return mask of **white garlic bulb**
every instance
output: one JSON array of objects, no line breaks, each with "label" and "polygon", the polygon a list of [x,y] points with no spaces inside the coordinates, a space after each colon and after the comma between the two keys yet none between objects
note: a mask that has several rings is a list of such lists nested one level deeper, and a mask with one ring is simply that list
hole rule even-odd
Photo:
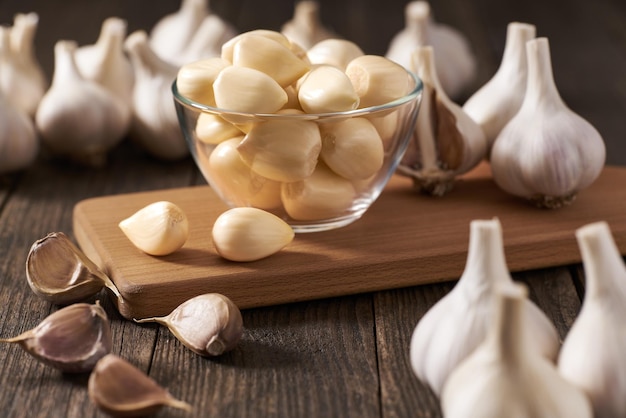
[{"label": "white garlic bulb", "polygon": [[489,149],[504,126],[520,110],[526,89],[528,68],[526,56],[526,42],[534,38],[536,33],[535,26],[527,23],[511,22],[507,27],[506,41],[502,60],[499,68],[492,78],[471,96],[463,106],[463,110],[479,124],[483,130],[487,139]]},{"label": "white garlic bulb", "polygon": [[452,372],[443,389],[441,399],[442,411],[447,418],[498,418],[505,417],[528,418],[592,418],[591,404],[583,392],[560,376],[554,364],[540,355],[535,348],[535,334],[526,312],[527,291],[524,286],[518,285],[497,294],[494,316],[490,318],[488,335],[484,342],[464,361]]},{"label": "white garlic bulb", "polygon": [[39,152],[39,142],[32,119],[24,112],[5,99],[3,94],[0,90],[0,174],[16,171],[27,168],[34,162]]},{"label": "white garlic bulb", "polygon": [[609,226],[606,222],[595,222],[584,226],[576,230],[576,236],[581,253],[586,280],[585,294],[581,309],[564,342],[558,360],[558,368],[563,377],[584,391],[592,401],[595,417],[614,418],[626,416],[626,358],[624,354],[626,347],[626,328],[623,321],[626,316],[626,266],[614,239]]},{"label": "white garlic bulb", "polygon": [[149,37],[149,44],[151,48],[161,59],[176,65],[180,62],[180,55],[191,41],[205,18],[210,14],[208,0],[181,0],[180,8],[175,12],[162,17],[154,26],[150,32]]},{"label": "white garlic bulb", "polygon": [[[506,265],[503,244],[501,226],[498,219],[490,220],[473,220],[470,225],[470,238],[466,265],[463,274],[453,289],[433,306],[419,321],[412,336],[410,350],[410,359],[413,370],[418,378],[429,385],[436,394],[440,394],[443,387],[450,374],[485,338],[491,319],[494,314],[494,296],[499,292],[512,289],[515,285]],[[556,359],[559,346],[558,334],[554,326],[541,310],[529,300],[524,300],[523,305],[525,319],[534,337],[534,345],[531,350],[551,360]]]},{"label": "white garlic bulb", "polygon": [[236,29],[225,20],[214,14],[208,14],[201,23],[193,37],[180,53],[178,58],[174,64],[182,65],[204,59],[221,56],[221,48],[223,44],[237,35]]},{"label": "white garlic bulb", "polygon": [[572,202],[578,192],[592,184],[601,172],[605,161],[605,145],[598,131],[588,122],[568,108],[559,95],[553,77],[548,39],[544,38],[537,38],[527,42],[528,80],[523,104],[518,112],[501,131],[493,145],[490,160],[493,177],[498,186],[507,192],[529,200],[540,207],[557,208]]},{"label": "white garlic bulb", "polygon": [[90,165],[101,165],[105,163],[108,151],[122,141],[126,135],[129,115],[127,105],[109,91],[95,82],[85,79],[80,75],[73,56],[77,46],[75,41],[59,40],[55,45],[54,51],[55,61],[54,73],[51,86],[40,102],[35,118],[36,126],[40,134],[43,144],[52,154],[68,158],[80,163]]},{"label": "white garlic bulb", "polygon": [[324,40],[332,38],[337,38],[336,34],[321,23],[319,8],[319,2],[315,0],[298,0],[295,5],[292,19],[282,25],[281,32],[292,42],[307,50],[317,43]]},{"label": "white garlic bulb", "polygon": [[422,0],[410,1],[405,7],[405,27],[392,38],[385,56],[411,70],[412,65],[412,54],[418,48],[424,46],[432,46],[435,52],[436,67],[439,71],[439,77],[444,91],[451,97],[455,98],[460,96],[474,80],[476,71],[476,60],[471,49],[469,42],[464,35],[453,27],[437,22],[433,19],[429,3]]},{"label": "white garlic bulb", "polygon": [[480,126],[463,111],[461,107],[449,99],[443,90],[439,80],[432,47],[426,46],[417,48],[414,54],[414,71],[421,79],[424,85],[421,105],[417,120],[413,137],[398,167],[398,172],[412,178],[417,189],[426,193],[438,196],[442,196],[452,188],[457,177],[473,168],[486,157],[487,145],[486,139]]},{"label": "white garlic bulb", "polygon": [[128,107],[128,112],[131,112],[130,106],[134,81],[134,75],[132,65],[124,52],[123,45],[127,29],[127,22],[121,18],[111,17],[103,21],[98,39],[94,44],[79,47],[75,54],[76,64],[82,76],[86,79],[95,81],[119,97]]},{"label": "white garlic bulb", "polygon": [[189,150],[179,126],[175,107],[171,91],[171,86],[178,72],[177,67],[159,58],[150,46],[146,32],[140,30],[131,34],[125,41],[125,48],[129,55],[134,69],[135,77],[132,100],[132,121],[130,137],[151,155],[164,160],[176,160],[184,158],[189,155]]},{"label": "white garlic bulb", "polygon": [[0,89],[8,101],[31,117],[33,117],[41,99],[45,93],[48,86],[47,80],[43,71],[36,58],[34,51],[34,38],[38,25],[38,16],[36,13],[16,14],[12,28],[4,27],[0,28]]}]

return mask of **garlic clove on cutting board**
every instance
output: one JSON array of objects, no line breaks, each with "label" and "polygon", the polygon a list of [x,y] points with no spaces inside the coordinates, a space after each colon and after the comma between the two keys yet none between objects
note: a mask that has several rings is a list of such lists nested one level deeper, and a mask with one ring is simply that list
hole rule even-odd
[{"label": "garlic clove on cutting board", "polygon": [[487,142],[481,127],[459,106],[448,98],[440,83],[434,58],[434,49],[429,46],[417,48],[413,55],[413,71],[421,78],[424,85],[421,102],[413,137],[398,167],[398,173],[412,178],[416,189],[430,195],[443,196],[452,188],[458,176],[469,171],[485,158],[487,150]]},{"label": "garlic clove on cutting board", "polygon": [[[439,395],[447,379],[454,369],[483,342],[495,311],[493,302],[498,292],[509,291],[515,286],[506,264],[501,226],[498,218],[489,220],[473,220],[470,224],[470,238],[466,265],[462,275],[452,290],[429,309],[419,321],[413,333],[410,346],[410,358],[412,368],[417,377]],[[533,336],[533,345],[529,348],[549,360],[555,360],[560,344],[556,329],[544,313],[530,300],[525,299],[523,303],[524,315],[529,331]]]},{"label": "garlic clove on cutting board", "polygon": [[534,38],[537,30],[534,25],[518,22],[512,22],[508,24],[504,52],[500,66],[492,78],[470,97],[463,106],[463,110],[479,124],[484,132],[488,143],[489,153],[496,138],[504,126],[519,110],[522,104],[526,89],[528,68],[526,56],[526,42]]},{"label": "garlic clove on cutting board", "polygon": [[558,360],[559,371],[562,376],[585,392],[591,401],[596,417],[626,417],[626,359],[623,354],[626,349],[626,329],[623,322],[626,315],[626,266],[607,222],[601,221],[585,225],[576,230],[575,234],[581,252],[586,284],[582,306],[579,313],[565,338]]},{"label": "garlic clove on cutting board", "polygon": [[598,131],[587,121],[567,107],[560,96],[553,77],[548,38],[537,38],[526,42],[528,69],[528,81],[524,100],[518,112],[501,131],[493,145],[490,160],[493,177],[499,187],[510,194],[526,199],[540,207],[557,208],[570,204],[579,192],[592,184],[600,174],[604,166],[606,154],[604,142]]},{"label": "garlic clove on cutting board", "polygon": [[476,417],[487,418],[513,417],[524,418],[550,417],[575,418],[589,418],[593,416],[590,403],[585,394],[560,376],[554,364],[540,355],[533,345],[536,343],[532,325],[526,313],[527,289],[522,285],[517,285],[511,288],[498,292],[495,299],[493,316],[489,318],[488,331],[486,338],[450,375],[443,388],[441,399],[443,414],[448,418]]}]

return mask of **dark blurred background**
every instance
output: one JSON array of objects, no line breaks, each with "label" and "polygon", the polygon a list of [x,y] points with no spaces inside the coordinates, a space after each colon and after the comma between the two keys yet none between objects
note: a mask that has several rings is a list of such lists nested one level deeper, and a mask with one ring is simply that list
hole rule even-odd
[{"label": "dark blurred background", "polygon": [[[626,0],[549,0],[528,2],[517,0],[431,0],[430,4],[436,21],[455,27],[467,36],[479,63],[478,74],[474,84],[468,91],[466,96],[489,79],[498,67],[504,46],[506,26],[510,21],[525,21],[536,25],[538,36],[547,36],[550,41],[556,83],[564,99],[569,106],[596,126],[607,142],[609,163],[626,165],[626,51],[623,47],[626,43]],[[11,24],[14,13],[34,11],[41,16],[36,41],[37,55],[49,76],[53,70],[53,44],[60,39],[74,39],[81,45],[95,42],[103,19],[115,15],[127,20],[129,33],[138,29],[150,30],[158,19],[177,10],[181,0],[0,0],[0,24]],[[354,41],[367,53],[383,55],[391,39],[404,25],[404,8],[407,1],[395,0],[319,0],[322,22],[344,38]],[[233,24],[240,32],[261,28],[279,30],[284,23],[291,18],[295,4],[293,0],[211,0],[211,10]],[[558,20],[542,19],[543,15],[560,16]]]}]

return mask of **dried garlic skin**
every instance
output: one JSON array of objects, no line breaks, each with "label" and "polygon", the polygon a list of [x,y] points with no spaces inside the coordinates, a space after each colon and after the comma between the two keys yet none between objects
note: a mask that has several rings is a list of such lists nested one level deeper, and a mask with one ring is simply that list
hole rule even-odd
[{"label": "dried garlic skin", "polygon": [[88,393],[91,400],[100,409],[110,415],[118,417],[136,417],[150,415],[157,412],[164,406],[169,406],[190,412],[192,408],[190,405],[173,397],[168,391],[159,385],[142,371],[125,360],[113,354],[108,354],[97,363],[90,376],[88,383]]},{"label": "dried garlic skin", "polygon": [[161,256],[170,254],[181,248],[187,240],[189,233],[189,223],[186,215],[182,209],[174,203],[166,201],[159,201],[150,204],[140,209],[129,217],[121,221],[118,226],[130,241],[140,250],[150,255]]},{"label": "dried garlic skin", "polygon": [[233,349],[238,343],[243,333],[243,322],[240,310],[228,297],[217,293],[209,293],[194,297],[184,302],[176,308],[167,316],[142,319],[135,321],[140,323],[151,322],[156,322],[165,326],[189,349],[202,356],[218,356]]},{"label": "dried garlic skin", "polygon": [[61,309],[48,316],[36,327],[13,338],[5,339],[0,339],[0,342],[17,343],[27,352],[38,360],[66,373],[82,373],[91,371],[98,360],[110,352],[112,345],[112,340],[109,320],[103,308],[98,304],[77,303]]},{"label": "dried garlic skin", "polygon": [[81,301],[96,294],[105,286],[115,297],[121,300],[121,295],[109,277],[92,261],[62,232],[53,232],[38,240],[32,245],[26,260],[26,276],[28,284],[35,294],[44,299],[56,304],[65,305]]}]

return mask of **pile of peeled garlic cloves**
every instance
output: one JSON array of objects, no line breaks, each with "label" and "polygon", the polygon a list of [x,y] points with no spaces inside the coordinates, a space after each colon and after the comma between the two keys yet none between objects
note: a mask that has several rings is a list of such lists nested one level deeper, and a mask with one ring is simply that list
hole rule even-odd
[{"label": "pile of peeled garlic cloves", "polygon": [[521,417],[622,417],[626,415],[626,362],[622,354],[626,348],[626,334],[622,323],[626,310],[626,267],[607,222],[596,222],[579,227],[574,234],[581,252],[586,281],[585,294],[581,309],[562,344],[553,325],[543,312],[529,300],[526,287],[512,280],[504,258],[501,226],[498,219],[471,221],[470,238],[465,270],[453,289],[426,312],[417,322],[410,344],[410,360],[413,373],[439,397],[444,417],[455,418],[516,416]]}]

